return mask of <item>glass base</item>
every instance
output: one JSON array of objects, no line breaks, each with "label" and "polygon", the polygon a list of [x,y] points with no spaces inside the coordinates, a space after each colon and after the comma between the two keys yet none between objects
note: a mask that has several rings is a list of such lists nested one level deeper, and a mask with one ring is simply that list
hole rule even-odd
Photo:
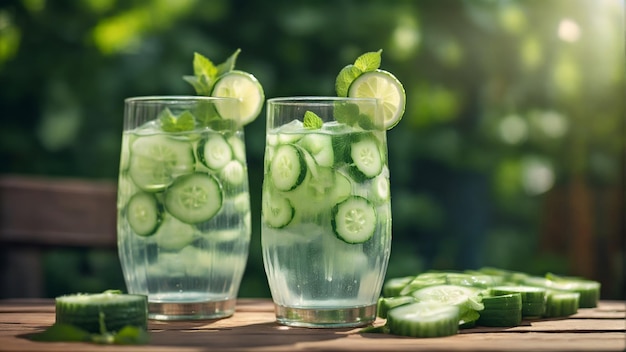
[{"label": "glass base", "polygon": [[354,327],[367,325],[373,322],[376,317],[376,304],[368,306],[344,308],[295,308],[282,306],[275,304],[276,319],[281,324],[296,327],[321,328],[331,328]]},{"label": "glass base", "polygon": [[192,320],[215,319],[228,317],[234,314],[236,302],[235,298],[230,300],[218,301],[194,302],[148,302],[148,318],[156,320]]}]

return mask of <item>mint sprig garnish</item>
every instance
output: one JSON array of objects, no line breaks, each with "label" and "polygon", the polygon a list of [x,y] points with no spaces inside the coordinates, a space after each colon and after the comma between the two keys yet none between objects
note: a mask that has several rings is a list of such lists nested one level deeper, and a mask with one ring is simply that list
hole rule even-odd
[{"label": "mint sprig garnish", "polygon": [[183,79],[192,85],[198,95],[210,96],[212,90],[215,83],[219,77],[233,70],[238,56],[241,51],[239,48],[226,60],[216,66],[211,60],[199,53],[194,53],[193,65],[194,75],[192,76],[183,76]]},{"label": "mint sprig garnish", "polygon": [[354,63],[354,66],[358,68],[362,72],[366,72],[373,71],[379,68],[381,64],[381,59],[382,49],[375,52],[369,52],[365,53],[357,58]]},{"label": "mint sprig garnish", "polygon": [[323,126],[323,121],[318,115],[311,111],[306,111],[304,115],[303,122],[303,124],[306,129],[319,129]]},{"label": "mint sprig garnish", "polygon": [[196,122],[194,117],[191,112],[187,111],[183,111],[180,115],[176,115],[171,112],[167,107],[159,114],[159,118],[160,125],[162,130],[166,132],[179,132],[190,131],[194,129]]},{"label": "mint sprig garnish", "polygon": [[347,97],[349,88],[353,81],[363,73],[377,70],[381,64],[382,49],[375,52],[368,52],[363,54],[356,59],[354,63],[346,66],[340,71],[336,79],[335,86],[336,92],[338,97]]},{"label": "mint sprig garnish", "polygon": [[55,323],[51,326],[42,332],[30,335],[29,339],[33,341],[44,342],[84,342],[100,344],[113,344],[136,345],[149,343],[149,335],[147,331],[142,328],[135,326],[127,325],[117,332],[105,332],[98,334],[92,334],[74,325],[68,324]]}]

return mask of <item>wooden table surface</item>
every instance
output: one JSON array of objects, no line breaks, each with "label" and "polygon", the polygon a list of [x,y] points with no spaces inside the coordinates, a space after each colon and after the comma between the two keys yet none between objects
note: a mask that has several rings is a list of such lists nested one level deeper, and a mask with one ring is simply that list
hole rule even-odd
[{"label": "wooden table surface", "polygon": [[[272,302],[265,299],[239,299],[236,314],[229,318],[218,320],[175,322],[149,321],[150,344],[138,346],[106,346],[82,343],[53,343],[33,342],[25,338],[27,334],[41,331],[54,323],[54,300],[13,299],[0,301],[0,351],[65,351],[286,351],[481,351],[626,351],[626,301],[601,301],[596,309],[580,309],[578,313],[565,319],[544,319],[524,320],[521,326],[510,328],[488,328],[478,327],[462,330],[455,336],[421,339],[381,334],[360,333],[360,328],[350,329],[313,329],[284,327],[275,322]],[[385,324],[383,320],[377,320],[375,325]]]}]

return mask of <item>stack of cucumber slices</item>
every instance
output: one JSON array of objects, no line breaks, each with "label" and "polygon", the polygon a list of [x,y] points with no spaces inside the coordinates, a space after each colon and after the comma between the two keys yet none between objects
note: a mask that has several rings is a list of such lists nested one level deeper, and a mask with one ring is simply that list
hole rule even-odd
[{"label": "stack of cucumber slices", "polygon": [[148,304],[146,295],[123,294],[118,290],[108,290],[102,293],[86,294],[81,293],[58,296],[55,301],[56,311],[55,323],[42,332],[34,334],[30,337],[33,341],[51,342],[69,341],[82,342],[88,342],[102,344],[143,344],[148,342]]},{"label": "stack of cucumber slices", "polygon": [[494,268],[483,268],[477,271],[455,272],[427,272],[414,276],[394,278],[388,280],[383,287],[383,294],[378,303],[378,316],[387,319],[385,326],[373,328],[367,328],[362,332],[381,332],[404,336],[421,337],[437,337],[453,335],[461,329],[477,326],[498,327],[511,327],[520,325],[524,319],[533,319],[563,317],[577,313],[578,309],[596,307],[599,299],[600,291],[600,283],[592,280],[559,276],[549,273],[542,277]]}]

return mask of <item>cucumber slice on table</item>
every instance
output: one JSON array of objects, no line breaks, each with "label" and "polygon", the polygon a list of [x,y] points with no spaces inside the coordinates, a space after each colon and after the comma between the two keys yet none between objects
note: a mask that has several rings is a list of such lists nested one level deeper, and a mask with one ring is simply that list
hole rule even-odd
[{"label": "cucumber slice on table", "polygon": [[278,146],[274,154],[270,167],[270,177],[273,184],[276,189],[282,191],[288,191],[294,189],[303,181],[306,175],[307,167],[302,152],[296,147],[293,145],[287,144]]},{"label": "cucumber slice on table", "polygon": [[521,286],[498,286],[491,288],[491,294],[495,296],[500,295],[504,295],[514,293],[518,293],[521,295],[522,305],[522,316],[530,316],[535,317],[543,315],[545,311],[546,294],[547,290],[544,288],[519,285]]},{"label": "cucumber slice on table", "polygon": [[148,236],[153,234],[160,224],[161,216],[158,203],[156,198],[153,194],[145,192],[138,192],[131,197],[126,206],[126,218],[132,230],[139,236]]},{"label": "cucumber slice on table", "polygon": [[459,324],[459,309],[457,306],[436,304],[430,303],[418,302],[404,305],[389,310],[387,314],[387,326],[391,334],[404,336],[417,337],[438,337],[454,335],[458,332]]},{"label": "cucumber slice on table", "polygon": [[210,135],[205,139],[203,139],[198,145],[197,152],[200,161],[209,168],[213,170],[217,170],[223,167],[233,159],[233,153],[231,146],[221,134],[216,133]]},{"label": "cucumber slice on table", "polygon": [[129,174],[136,185],[143,190],[153,192],[161,191],[170,185],[176,177],[193,171],[195,161],[191,144],[186,141],[179,140],[162,135],[150,135],[146,136],[137,137],[130,148]]},{"label": "cucumber slice on table", "polygon": [[351,159],[359,174],[368,179],[376,176],[381,173],[383,166],[383,161],[380,146],[377,140],[372,136],[371,138],[365,137],[360,138],[351,144],[350,154]]},{"label": "cucumber slice on table", "polygon": [[195,173],[179,177],[166,191],[164,199],[165,207],[169,213],[184,223],[194,224],[206,221],[212,218],[221,209],[223,198],[221,186],[214,176],[202,173]]},{"label": "cucumber slice on table", "polygon": [[580,293],[574,292],[552,290],[548,290],[546,298],[546,308],[544,314],[545,317],[562,317],[571,315],[577,313],[579,305]]},{"label": "cucumber slice on table", "polygon": [[477,322],[477,325],[497,327],[507,327],[518,326],[522,320],[522,303],[521,294],[517,293],[509,294],[483,297],[482,302],[485,308],[479,312],[480,316]]},{"label": "cucumber slice on table", "polygon": [[[56,323],[73,325],[92,333],[102,333],[102,327],[105,331],[112,332],[118,331],[125,326],[129,325],[147,329],[147,317],[148,313],[147,302],[147,296],[130,294],[122,294],[117,291],[104,291],[106,292],[95,294],[74,294],[57,297],[55,301],[56,309]],[[105,326],[100,326],[101,319]]]},{"label": "cucumber slice on table", "polygon": [[378,299],[377,306],[377,316],[383,318],[383,319],[387,318],[388,312],[392,309],[404,305],[417,302],[415,298],[411,296],[399,296],[395,297],[382,297]]},{"label": "cucumber slice on table", "polygon": [[358,196],[352,196],[333,207],[331,220],[333,229],[337,237],[345,242],[353,244],[362,243],[370,239],[374,234],[377,223],[377,215],[374,206],[365,198]]}]

